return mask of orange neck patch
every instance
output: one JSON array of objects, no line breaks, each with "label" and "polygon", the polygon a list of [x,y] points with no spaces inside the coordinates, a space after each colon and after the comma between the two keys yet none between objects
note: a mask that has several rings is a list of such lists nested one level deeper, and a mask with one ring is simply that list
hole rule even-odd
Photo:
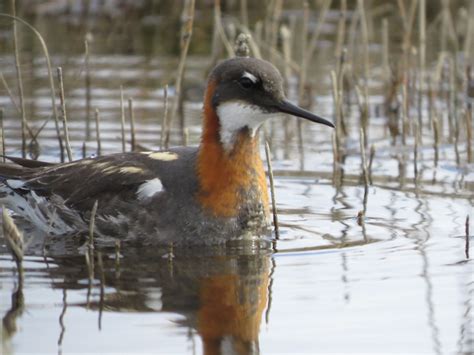
[{"label": "orange neck patch", "polygon": [[219,118],[213,108],[212,99],[215,88],[215,83],[211,81],[206,92],[204,103],[204,119],[202,139],[197,165],[200,187],[198,198],[202,205],[213,212],[216,216],[225,217],[236,217],[239,213],[239,207],[248,202],[254,202],[243,200],[243,192],[254,190],[257,194],[251,196],[260,200],[264,207],[267,216],[269,211],[268,202],[268,194],[265,173],[259,151],[258,138],[253,138],[243,130],[236,139],[233,149],[229,152],[224,149],[220,140],[219,131],[220,127]]}]

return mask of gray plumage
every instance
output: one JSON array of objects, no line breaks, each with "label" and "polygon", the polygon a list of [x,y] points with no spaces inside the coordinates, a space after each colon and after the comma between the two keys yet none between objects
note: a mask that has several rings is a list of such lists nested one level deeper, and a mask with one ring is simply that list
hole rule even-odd
[{"label": "gray plumage", "polygon": [[[249,233],[265,230],[266,225],[258,217],[258,207],[235,218],[219,218],[202,209],[196,198],[198,187],[196,171],[197,148],[179,147],[162,152],[124,153],[86,159],[64,164],[40,166],[37,162],[33,168],[9,164],[1,164],[0,202],[34,223],[45,232],[56,234],[86,233],[94,201],[98,200],[99,207],[96,219],[96,231],[99,236],[99,241],[106,243],[115,238],[142,245],[168,244],[172,241],[175,245],[212,244],[219,244],[235,238],[244,238],[246,229]],[[164,189],[146,198],[138,198],[140,186],[157,177]],[[176,156],[174,160],[156,159],[149,157],[158,154],[172,154]],[[36,209],[32,212],[25,211],[26,203]],[[28,164],[28,160],[14,159],[18,163]],[[252,225],[252,220],[257,220],[256,225]],[[33,218],[32,213],[39,215]]]}]

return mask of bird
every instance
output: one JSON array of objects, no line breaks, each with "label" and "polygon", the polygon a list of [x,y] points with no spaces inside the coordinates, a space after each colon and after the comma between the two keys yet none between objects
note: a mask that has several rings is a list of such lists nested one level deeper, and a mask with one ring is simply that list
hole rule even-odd
[{"label": "bird", "polygon": [[93,208],[96,203],[95,234],[104,241],[119,240],[140,245],[209,245],[224,244],[231,240],[268,235],[271,228],[268,189],[264,167],[260,154],[258,132],[263,123],[273,117],[281,117],[287,114],[335,128],[333,123],[290,102],[284,93],[282,76],[276,67],[268,61],[250,57],[236,57],[219,62],[209,75],[203,101],[202,131],[199,147],[175,147],[165,150],[118,153],[56,164],[11,157],[12,163],[0,163],[0,203],[38,230],[47,234],[59,236],[84,233],[88,230]]}]

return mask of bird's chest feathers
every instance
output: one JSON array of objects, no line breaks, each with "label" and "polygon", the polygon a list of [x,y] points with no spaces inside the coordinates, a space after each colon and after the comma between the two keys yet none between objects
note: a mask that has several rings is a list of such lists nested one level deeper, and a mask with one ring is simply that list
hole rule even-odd
[{"label": "bird's chest feathers", "polygon": [[250,136],[248,132],[242,130],[235,139],[232,151],[228,152],[219,142],[213,141],[208,142],[203,141],[198,159],[198,171],[200,187],[198,194],[198,199],[202,206],[211,211],[215,215],[221,217],[238,217],[244,214],[250,215],[258,213],[268,214],[268,195],[265,174],[259,153],[257,139]]}]

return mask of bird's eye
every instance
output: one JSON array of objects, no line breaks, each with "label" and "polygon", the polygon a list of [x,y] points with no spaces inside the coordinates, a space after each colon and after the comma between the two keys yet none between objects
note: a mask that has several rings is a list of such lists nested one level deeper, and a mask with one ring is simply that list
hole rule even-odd
[{"label": "bird's eye", "polygon": [[239,79],[239,81],[238,81],[241,86],[246,89],[253,88],[251,87],[255,86],[255,82],[251,79],[248,77],[244,76]]}]

